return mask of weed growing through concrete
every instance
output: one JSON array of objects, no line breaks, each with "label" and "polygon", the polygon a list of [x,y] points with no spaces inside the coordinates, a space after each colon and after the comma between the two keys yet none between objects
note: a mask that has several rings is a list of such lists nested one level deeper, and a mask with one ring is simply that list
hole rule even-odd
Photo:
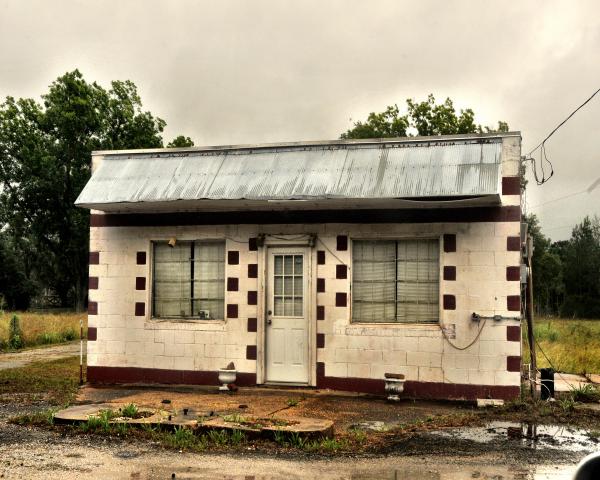
[{"label": "weed growing through concrete", "polygon": [[585,384],[578,387],[572,388],[571,393],[572,399],[577,402],[590,403],[594,403],[600,401],[600,392],[597,387],[591,384]]},{"label": "weed growing through concrete", "polygon": [[133,403],[132,403],[125,405],[121,410],[121,412],[123,417],[132,418],[136,418],[138,413],[138,406]]},{"label": "weed growing through concrete", "polygon": [[244,432],[236,429],[231,432],[230,439],[231,444],[235,446],[240,445],[240,444],[245,442],[246,440],[246,436]]},{"label": "weed growing through concrete", "polygon": [[223,430],[210,430],[208,433],[208,437],[210,441],[214,444],[218,446],[223,446],[227,445],[228,441],[228,436],[227,431]]},{"label": "weed growing through concrete", "polygon": [[167,438],[167,443],[172,447],[182,449],[187,449],[192,447],[196,445],[197,439],[192,431],[189,429],[181,427],[177,427],[174,432],[170,434]]},{"label": "weed growing through concrete", "polygon": [[298,405],[299,401],[298,399],[293,398],[289,398],[288,400],[287,398],[287,403],[288,407],[294,407]]}]

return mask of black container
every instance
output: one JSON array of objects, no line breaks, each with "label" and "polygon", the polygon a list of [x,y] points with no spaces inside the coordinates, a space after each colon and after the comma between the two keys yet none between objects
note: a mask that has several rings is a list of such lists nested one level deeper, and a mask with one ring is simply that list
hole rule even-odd
[{"label": "black container", "polygon": [[550,398],[554,398],[554,377],[555,371],[551,368],[540,368],[541,384],[541,392],[540,396],[542,400],[546,400]]}]

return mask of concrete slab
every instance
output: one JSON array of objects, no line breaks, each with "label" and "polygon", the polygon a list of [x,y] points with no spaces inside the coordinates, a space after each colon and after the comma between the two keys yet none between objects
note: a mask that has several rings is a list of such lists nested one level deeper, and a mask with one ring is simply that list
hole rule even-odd
[{"label": "concrete slab", "polygon": [[199,424],[199,429],[212,430],[240,430],[250,433],[254,432],[263,434],[270,437],[274,436],[276,432],[283,432],[289,434],[298,434],[305,438],[329,437],[333,437],[333,422],[330,420],[302,417],[288,417],[284,418],[270,417],[264,417],[249,415],[227,415],[214,418],[204,421]]},{"label": "concrete slab", "polygon": [[78,405],[67,408],[56,413],[54,419],[56,424],[68,424],[77,425],[88,421],[89,417],[100,415],[101,411],[110,410],[116,414],[108,423],[116,425],[125,424],[134,426],[149,425],[154,427],[171,429],[184,427],[183,428],[207,430],[241,430],[246,432],[269,436],[273,436],[274,432],[297,433],[306,438],[319,437],[331,437],[333,433],[333,422],[329,420],[303,417],[279,418],[272,416],[266,417],[236,414],[214,416],[212,412],[201,412],[191,409],[177,411],[160,409],[140,408],[138,410],[142,416],[138,418],[130,418],[117,415],[122,406],[106,403],[95,404]]},{"label": "concrete slab", "polygon": [[600,374],[587,374],[586,376],[590,382],[600,385]]}]

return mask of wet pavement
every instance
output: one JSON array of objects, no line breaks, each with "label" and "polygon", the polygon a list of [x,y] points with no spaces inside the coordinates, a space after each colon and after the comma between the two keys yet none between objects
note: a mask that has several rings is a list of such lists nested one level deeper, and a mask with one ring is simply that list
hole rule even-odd
[{"label": "wet pavement", "polygon": [[488,443],[509,442],[531,449],[556,450],[562,453],[567,452],[592,452],[600,448],[598,437],[599,433],[582,429],[578,429],[563,425],[541,425],[526,423],[505,422],[497,421],[488,424],[482,427],[465,427],[453,429],[447,429],[437,432],[432,432],[428,435],[457,440],[466,440],[484,444]]}]

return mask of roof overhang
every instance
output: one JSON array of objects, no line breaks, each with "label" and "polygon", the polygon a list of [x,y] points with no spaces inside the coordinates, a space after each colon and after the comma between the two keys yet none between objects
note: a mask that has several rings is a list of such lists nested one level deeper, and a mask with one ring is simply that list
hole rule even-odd
[{"label": "roof overhang", "polygon": [[499,205],[501,188],[502,137],[519,134],[496,134],[350,141],[310,142],[280,144],[102,152],[94,152],[96,164],[93,175],[76,201],[77,206],[113,213],[196,211],[289,210],[397,208],[450,208]]}]

